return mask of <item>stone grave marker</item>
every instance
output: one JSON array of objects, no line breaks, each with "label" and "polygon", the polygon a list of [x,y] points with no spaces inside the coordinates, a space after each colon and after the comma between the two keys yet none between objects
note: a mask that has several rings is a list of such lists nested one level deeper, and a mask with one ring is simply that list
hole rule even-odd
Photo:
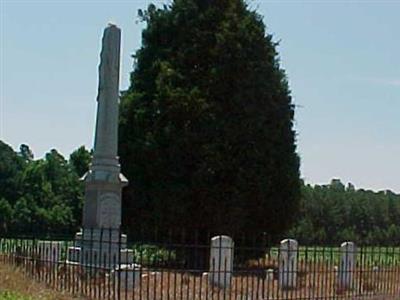
[{"label": "stone grave marker", "polygon": [[211,239],[210,256],[209,277],[210,283],[214,285],[222,288],[226,288],[230,286],[232,277],[233,269],[234,243],[231,237],[223,235],[219,235],[221,236],[216,236]]}]

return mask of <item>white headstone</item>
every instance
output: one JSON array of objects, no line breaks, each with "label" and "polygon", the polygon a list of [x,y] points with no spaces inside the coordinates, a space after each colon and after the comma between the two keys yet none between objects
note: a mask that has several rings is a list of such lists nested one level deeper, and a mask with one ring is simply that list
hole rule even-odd
[{"label": "white headstone", "polygon": [[269,281],[273,281],[274,279],[274,270],[272,269],[267,269],[266,272],[266,280]]},{"label": "white headstone", "polygon": [[117,291],[121,289],[122,290],[130,290],[134,288],[136,284],[140,281],[140,279],[144,274],[141,275],[141,269],[140,265],[134,264],[121,264],[112,271],[113,278],[116,290]]},{"label": "white headstone", "polygon": [[38,247],[37,251],[39,252],[40,256],[40,260],[44,262],[56,262],[60,260],[60,254],[62,247],[62,242],[52,241],[39,241],[38,243]]},{"label": "white headstone", "polygon": [[233,240],[228,236],[220,235],[222,236],[216,236],[211,239],[210,258],[210,266],[209,279],[212,284],[219,287],[223,288],[230,287],[233,269],[234,244]]},{"label": "white headstone", "polygon": [[353,279],[353,275],[355,270],[356,256],[356,245],[352,242],[345,242],[341,244],[340,251],[341,255],[339,268],[338,273],[338,287],[346,289],[351,288]]},{"label": "white headstone", "polygon": [[298,242],[293,239],[286,239],[281,241],[280,245],[279,264],[279,286],[283,289],[293,288],[296,287],[297,275],[297,260]]}]

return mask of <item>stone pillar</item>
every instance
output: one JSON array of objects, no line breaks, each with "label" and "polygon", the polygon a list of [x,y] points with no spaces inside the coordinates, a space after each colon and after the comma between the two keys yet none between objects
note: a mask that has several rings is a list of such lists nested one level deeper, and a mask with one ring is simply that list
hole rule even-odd
[{"label": "stone pillar", "polygon": [[102,42],[102,48],[100,56],[98,93],[97,100],[97,112],[93,159],[88,172],[84,175],[85,187],[85,198],[83,212],[83,230],[76,235],[76,244],[69,248],[69,261],[79,262],[83,265],[111,269],[119,267],[123,264],[131,264],[133,260],[133,251],[126,248],[126,236],[121,234],[120,230],[121,220],[121,193],[123,186],[127,185],[128,181],[120,172],[120,164],[117,156],[118,142],[119,86],[120,53],[121,31],[116,25],[110,24],[104,31]]},{"label": "stone pillar", "polygon": [[220,235],[221,236],[216,236],[211,239],[210,258],[210,272],[209,277],[210,283],[214,285],[222,288],[226,288],[231,285],[231,281],[233,270],[234,244],[232,238],[228,236]]},{"label": "stone pillar", "polygon": [[296,287],[297,275],[297,260],[298,242],[293,239],[286,239],[281,241],[280,245],[279,262],[279,286],[283,289],[288,289]]},{"label": "stone pillar", "polygon": [[353,279],[353,275],[355,271],[356,257],[356,245],[352,242],[345,242],[341,244],[340,249],[341,256],[340,259],[340,263],[338,271],[338,287],[342,289],[346,289],[351,288]]},{"label": "stone pillar", "polygon": [[94,151],[92,163],[88,172],[84,177],[85,183],[85,199],[83,215],[83,228],[110,228],[118,230],[121,223],[121,190],[123,186],[127,184],[127,180],[120,172],[120,167],[117,156],[118,138],[118,117],[119,95],[119,76],[121,31],[116,25],[109,25],[104,31],[99,69],[99,83],[97,101],[97,115],[95,133]]},{"label": "stone pillar", "polygon": [[118,116],[119,88],[120,54],[121,31],[117,26],[110,24],[104,31],[102,42],[102,48],[100,56],[98,92],[97,100],[98,104],[97,111],[96,127],[94,147],[94,155],[95,159],[94,164],[96,164],[96,159],[109,158],[117,158],[118,136]]}]

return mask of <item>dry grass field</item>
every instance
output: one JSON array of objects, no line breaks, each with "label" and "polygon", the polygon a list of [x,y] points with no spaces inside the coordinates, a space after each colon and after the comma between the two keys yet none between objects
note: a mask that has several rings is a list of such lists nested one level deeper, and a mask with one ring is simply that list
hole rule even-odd
[{"label": "dry grass field", "polygon": [[[392,267],[387,266],[379,268],[379,272],[374,272],[370,266],[356,269],[353,275],[355,284],[350,290],[341,290],[337,285],[337,271],[333,264],[300,261],[297,280],[298,284],[296,289],[288,290],[283,290],[279,288],[276,276],[270,277],[263,276],[256,268],[252,271],[236,271],[232,279],[231,287],[225,290],[210,286],[208,275],[201,272],[185,272],[169,269],[144,268],[140,270],[140,276],[135,279],[134,288],[127,291],[123,290],[127,282],[117,282],[114,277],[98,270],[83,271],[79,265],[73,265],[44,263],[34,264],[30,261],[14,261],[20,265],[20,269],[13,268],[4,261],[3,265],[0,262],[0,291],[5,290],[14,291],[32,298],[22,298],[20,300],[37,299],[75,299],[70,294],[57,292],[55,290],[66,289],[75,294],[81,293],[91,299],[117,299],[117,291],[120,290],[120,299],[185,300],[235,300],[278,299],[282,300],[291,299],[295,300],[314,299],[362,299],[385,300],[400,300],[400,266],[396,265]],[[276,269],[277,265],[277,260],[269,260],[261,263]],[[33,280],[29,275],[34,276],[42,285]],[[20,298],[4,298],[8,300],[19,300]],[[383,293],[399,296],[382,296]],[[257,267],[261,262],[253,262]]]},{"label": "dry grass field", "polygon": [[74,297],[68,293],[55,291],[49,288],[45,285],[37,282],[29,278],[24,274],[22,270],[13,267],[9,265],[0,263],[0,300],[6,299],[9,300],[64,300],[72,299],[81,300],[85,299],[83,298]]},{"label": "dry grass field", "polygon": [[[124,291],[125,282],[120,283],[120,299],[168,299],[172,300],[177,299],[185,300],[216,299],[248,300],[253,299],[372,299],[400,300],[400,297],[384,297],[379,295],[385,291],[389,291],[393,295],[400,295],[400,283],[397,278],[399,273],[392,270],[385,270],[380,274],[355,274],[355,280],[358,284],[350,290],[345,291],[338,289],[334,283],[336,275],[333,271],[317,266],[312,266],[314,270],[311,274],[303,270],[298,273],[298,288],[291,290],[286,290],[279,289],[277,280],[272,278],[268,279],[249,273],[237,273],[233,276],[231,288],[226,290],[215,288],[209,284],[208,276],[200,273],[187,273],[170,270],[159,270],[155,272],[148,270],[142,270],[142,274],[136,283],[134,290]],[[47,282],[50,287],[65,287],[76,293],[82,293],[92,299],[117,299],[118,283],[109,276],[82,276],[76,266],[68,268],[41,268],[41,275],[38,279]],[[23,270],[17,270],[2,266],[1,279],[4,275],[5,280],[1,280],[0,288],[26,293],[30,295],[37,295],[37,299],[71,299],[71,296],[54,292],[43,285],[35,282],[23,276]]]}]

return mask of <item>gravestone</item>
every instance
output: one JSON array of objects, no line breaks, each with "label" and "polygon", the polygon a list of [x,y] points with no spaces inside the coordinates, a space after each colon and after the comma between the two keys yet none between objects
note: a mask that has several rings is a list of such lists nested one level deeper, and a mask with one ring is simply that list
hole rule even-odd
[{"label": "gravestone", "polygon": [[296,287],[297,275],[297,260],[298,242],[293,239],[286,239],[281,241],[280,245],[279,262],[279,286],[283,289],[288,289]]},{"label": "gravestone", "polygon": [[210,256],[210,266],[209,279],[211,284],[222,288],[226,288],[230,286],[232,277],[233,267],[234,243],[232,239],[228,236],[220,235],[221,236],[216,236],[211,239]]},{"label": "gravestone", "polygon": [[135,273],[133,262],[133,251],[126,248],[127,236],[120,233],[121,217],[121,189],[129,182],[120,172],[120,164],[117,156],[118,140],[119,88],[120,53],[121,31],[117,26],[110,24],[104,31],[102,42],[102,48],[100,56],[98,93],[97,100],[97,112],[93,158],[89,170],[83,178],[85,185],[85,198],[83,212],[83,230],[76,234],[74,247],[70,247],[68,253],[68,260],[85,266],[98,267],[111,270],[116,269],[121,270],[123,264],[125,271],[129,270]]},{"label": "gravestone", "polygon": [[338,287],[342,289],[347,289],[351,288],[353,280],[355,270],[356,256],[356,245],[352,242],[345,242],[341,244],[340,249],[341,256],[340,259],[340,264],[338,270]]},{"label": "gravestone", "polygon": [[120,289],[123,290],[129,290],[133,288],[140,281],[141,275],[141,268],[139,265],[135,264],[121,264],[115,268],[111,271],[111,277],[115,284],[116,292]]},{"label": "gravestone", "polygon": [[59,261],[61,257],[60,258],[61,249],[63,249],[63,245],[62,242],[54,241],[38,241],[37,247],[36,249],[38,256],[39,259],[43,262],[47,262],[52,263],[57,262]]}]

